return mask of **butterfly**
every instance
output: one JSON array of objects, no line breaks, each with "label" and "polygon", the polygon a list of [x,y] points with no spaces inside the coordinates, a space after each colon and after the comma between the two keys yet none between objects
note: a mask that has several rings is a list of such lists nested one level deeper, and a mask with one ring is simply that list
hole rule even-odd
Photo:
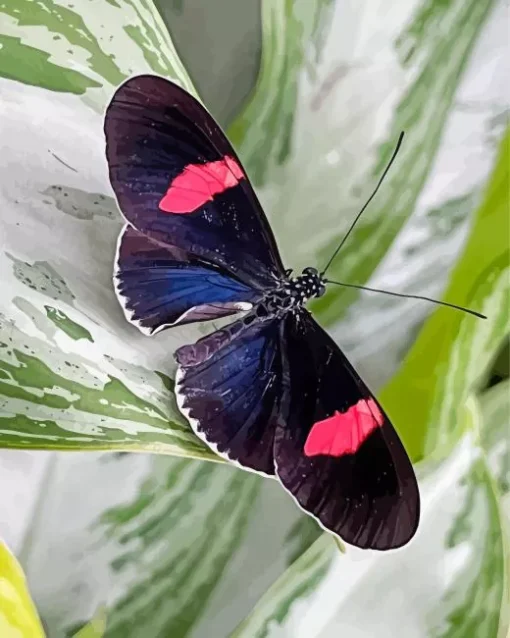
[{"label": "butterfly", "polygon": [[305,307],[307,300],[324,294],[327,280],[312,266],[295,277],[283,266],[272,230],[240,161],[224,133],[199,101],[177,85],[159,76],[143,75],[129,79],[116,90],[106,111],[104,126],[110,181],[126,223],[119,237],[114,274],[114,288],[128,320],[149,336],[169,327],[233,316],[231,323],[176,351],[175,392],[178,406],[198,437],[220,456],[247,469],[268,476],[276,476],[295,501],[325,529],[358,547],[385,550],[405,545],[417,531],[420,508],[419,491],[412,464],[386,413],[332,338],[319,325]]}]

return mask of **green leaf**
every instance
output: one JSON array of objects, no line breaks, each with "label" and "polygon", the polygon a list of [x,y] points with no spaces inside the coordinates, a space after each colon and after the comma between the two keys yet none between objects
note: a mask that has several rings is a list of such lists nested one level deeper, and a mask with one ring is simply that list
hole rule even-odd
[{"label": "green leaf", "polygon": [[271,166],[281,164],[288,160],[297,105],[298,79],[306,64],[306,52],[322,31],[332,0],[262,0],[262,48],[261,63],[257,83],[250,101],[229,128],[229,137],[239,151],[252,181],[257,185],[273,180],[270,174]]},{"label": "green leaf", "polygon": [[[446,539],[446,554],[466,546],[471,548],[470,556],[464,560],[463,568],[458,571],[435,611],[436,618],[432,635],[442,638],[461,638],[480,635],[493,636],[505,636],[508,630],[508,602],[506,590],[506,572],[510,564],[505,553],[503,524],[498,491],[491,473],[491,467],[483,454],[474,454],[471,463],[463,481],[467,489],[461,506],[457,513]],[[470,431],[478,438],[481,426],[481,414],[477,401],[471,396],[465,405],[464,429]]]},{"label": "green leaf", "polygon": [[100,608],[92,620],[81,628],[72,638],[103,638],[105,633],[107,618],[106,610],[104,608]]},{"label": "green leaf", "polygon": [[[0,64],[0,75],[23,83],[61,92],[80,94],[103,87],[108,89],[100,92],[102,102],[106,99],[109,92],[129,75],[149,69],[160,74],[179,78],[188,88],[192,88],[162,21],[150,0],[104,0],[95,3],[79,0],[71,4],[56,0],[43,0],[36,2],[29,0],[6,0],[0,9],[3,16],[0,38],[4,55]],[[97,96],[88,97],[98,105]]]},{"label": "green leaf", "polygon": [[[7,337],[5,341],[0,341],[0,392],[4,399],[0,414],[1,442],[4,447],[40,449],[122,449],[155,451],[162,453],[220,460],[202,445],[177,413],[172,391],[162,374],[105,354],[98,361],[70,351],[75,340],[67,335],[67,352],[60,350],[52,337],[52,345],[37,337],[28,337],[26,333],[0,317],[0,328]],[[40,326],[53,324],[50,320],[45,325],[43,315],[39,313]],[[33,317],[39,311],[32,306]]]},{"label": "green leaf", "polygon": [[308,516],[304,516],[299,518],[289,532],[286,543],[289,547],[289,553],[288,562],[292,563],[304,553],[308,547],[312,545],[319,537],[322,533],[322,530],[314,519]]},{"label": "green leaf", "polygon": [[[26,84],[44,86],[55,91],[70,92],[83,95],[87,89],[101,87],[100,83],[72,69],[67,69],[54,64],[49,61],[49,54],[34,47],[20,43],[22,39],[4,34],[0,34],[0,43],[3,53],[0,59],[0,75],[8,79],[21,80]],[[14,66],[11,61],[15,59],[19,62]]]},{"label": "green leaf", "polygon": [[[376,202],[365,215],[329,276],[360,284],[367,280],[388,250],[402,226],[411,215],[431,169],[466,66],[485,21],[495,4],[494,0],[475,1],[427,2],[433,23],[441,20],[442,28],[434,31],[434,37],[421,37],[419,55],[409,58],[406,51],[415,31],[424,28],[419,6],[407,5],[385,17],[374,39],[372,23],[362,21],[363,12],[337,4],[331,12],[327,3],[278,3],[268,0],[262,3],[264,24],[261,74],[249,106],[228,129],[252,178],[265,188],[259,189],[287,262],[296,268],[313,263],[323,266],[380,174],[402,128],[407,132],[397,169],[391,173]],[[328,295],[312,304],[325,324],[336,322],[356,293],[331,286]],[[321,38],[319,61],[309,53],[318,30]],[[329,31],[314,28],[315,23],[323,26],[327,19]],[[285,26],[286,39],[275,36]],[[296,75],[300,79],[295,107]],[[392,122],[381,131],[381,120]],[[315,231],[310,233],[310,218]],[[395,47],[401,59],[395,58]]]},{"label": "green leaf", "polygon": [[191,634],[203,638],[213,635],[228,635],[266,589],[287,567],[288,535],[301,514],[277,483],[224,465],[142,454],[56,455],[48,459],[45,477],[38,479],[40,494],[19,552],[41,615],[52,637],[71,636],[103,606],[107,615],[105,638],[163,635],[180,638]]},{"label": "green leaf", "polygon": [[361,635],[390,638],[396,635],[447,638],[506,635],[508,614],[505,587],[505,553],[499,497],[487,459],[476,442],[481,424],[476,398],[470,397],[461,416],[467,434],[448,458],[430,468],[422,465],[419,471],[422,499],[422,519],[416,537],[405,547],[390,553],[368,552],[349,547],[345,555],[332,551],[331,539],[324,535],[281,576],[233,634],[232,638],[272,638],[278,636],[328,638],[350,634],[354,626]]},{"label": "green leaf", "polygon": [[[458,0],[446,3],[436,0],[429,0],[416,9],[411,20],[398,35],[395,45],[404,67],[412,69],[411,79],[394,110],[386,141],[377,149],[375,161],[367,177],[373,182],[380,176],[392,153],[400,131],[406,132],[405,141],[399,154],[397,166],[389,174],[382,189],[368,211],[360,220],[342,251],[341,257],[333,262],[327,274],[331,279],[361,284],[368,280],[413,212],[433,164],[453,101],[472,51],[486,19],[495,4],[494,0]],[[312,306],[326,324],[330,324],[338,318],[339,310],[359,296],[359,291],[332,286],[327,294]],[[339,233],[334,233],[317,256],[319,264],[325,264],[344,235],[344,229]],[[426,28],[431,20],[441,24],[441,29],[437,29],[433,37],[426,37]],[[426,21],[422,18],[425,6],[429,14]],[[459,37],[450,37],[455,32]]]},{"label": "green leaf", "polygon": [[[16,49],[3,46],[3,64],[8,64],[8,76],[17,82],[3,82],[1,136],[10,158],[0,188],[1,221],[0,234],[7,239],[0,250],[3,294],[0,299],[0,446],[31,449],[121,449],[154,451],[176,455],[220,460],[195,437],[176,408],[170,376],[174,368],[172,353],[175,347],[204,333],[199,329],[186,329],[152,340],[143,337],[125,321],[112,291],[112,260],[122,221],[110,193],[105,165],[102,111],[115,86],[129,74],[149,70],[167,75],[193,90],[156,10],[150,2],[78,0],[72,5],[46,0],[39,3],[7,0],[0,10],[3,16],[0,36],[17,39]],[[36,76],[33,72],[34,59],[38,63]]]},{"label": "green leaf", "polygon": [[[9,238],[0,260],[9,293],[0,300],[4,348],[0,348],[0,443],[9,447],[68,449],[141,449],[206,458],[215,458],[192,434],[175,407],[169,384],[161,380],[173,377],[174,365],[171,355],[175,348],[204,334],[202,328],[181,328],[147,339],[126,324],[111,290],[111,259],[121,223],[106,180],[101,118],[89,108],[102,109],[119,76],[149,70],[163,72],[191,89],[189,81],[154,8],[148,3],[79,1],[70,7],[47,0],[31,14],[29,1],[4,5],[6,33],[49,55],[52,63],[100,83],[101,89],[88,88],[83,96],[57,94],[17,83],[6,83],[2,140],[20,160],[13,162],[0,189],[0,204],[11,213],[2,217],[2,230]],[[343,146],[345,131],[353,125],[345,106],[336,120],[324,116],[334,99],[343,104],[350,81],[355,94],[368,86],[354,58],[340,68],[333,44],[344,39],[358,17],[324,0],[280,3],[268,0],[264,3],[263,68],[251,103],[230,130],[251,175],[262,171],[263,191],[283,252],[291,251],[293,265],[320,251],[331,236],[331,223],[337,224],[339,196],[358,182],[367,170],[366,162],[347,162],[357,170],[341,185],[342,167],[326,158]],[[440,50],[457,61],[447,78],[440,74],[441,82],[451,84],[459,74],[461,53],[470,50],[489,4],[484,0],[469,18],[465,36],[449,40]],[[446,115],[451,99],[430,105],[434,127]],[[465,13],[456,1],[444,11],[454,28]],[[402,31],[401,18],[384,27],[390,45]],[[416,68],[429,67],[437,57],[432,45]],[[423,120],[429,121],[420,95],[412,101]],[[367,113],[367,123],[378,117],[375,100]],[[312,241],[308,222],[312,214],[318,232]],[[418,117],[415,130],[429,130]],[[440,82],[429,70],[424,77]],[[50,247],[43,255],[38,247],[43,245]],[[59,228],[57,241],[51,229]],[[357,153],[366,153],[366,143]]]},{"label": "green leaf", "polygon": [[284,624],[292,610],[292,606],[299,600],[313,594],[317,586],[326,576],[330,568],[332,559],[335,554],[335,543],[329,534],[322,534],[306,552],[302,554],[266,593],[257,604],[253,611],[236,629],[229,638],[265,638],[272,635],[272,630],[278,624]]},{"label": "green leaf", "polygon": [[[183,460],[172,465],[165,481],[158,481],[160,490],[158,495],[157,485],[150,480],[143,485],[136,499],[124,506],[113,508],[103,514],[101,522],[105,527],[105,536],[117,541],[124,550],[109,564],[120,580],[136,571],[137,575],[127,592],[118,598],[110,608],[107,638],[123,638],[129,631],[136,635],[186,635],[197,620],[232,554],[243,537],[251,509],[260,488],[260,479],[228,468],[221,469],[211,464],[191,464]],[[171,535],[172,547],[165,539]],[[168,604],[169,595],[173,597],[173,604]],[[175,533],[178,525],[181,534]],[[140,540],[144,551],[140,551]]]},{"label": "green leaf", "polygon": [[93,340],[89,332],[84,328],[70,319],[61,311],[50,306],[45,306],[47,316],[52,320],[54,324],[69,336],[75,340],[86,339],[93,343]]},{"label": "green leaf", "polygon": [[4,638],[44,638],[44,632],[40,623],[37,613],[30,596],[22,569],[15,558],[10,552],[4,543],[0,541],[0,635]]},{"label": "green leaf", "polygon": [[480,435],[481,443],[486,453],[491,471],[495,478],[499,490],[502,495],[507,495],[510,491],[510,383],[508,379],[499,383],[485,392],[481,396],[481,406],[483,417]]},{"label": "green leaf", "polygon": [[510,233],[508,210],[509,173],[508,160],[510,135],[508,131],[503,140],[493,174],[478,212],[467,244],[452,274],[444,298],[486,314],[488,319],[482,320],[443,308],[437,309],[425,325],[403,365],[382,394],[382,400],[403,437],[406,446],[415,459],[433,451],[449,449],[462,433],[462,425],[458,418],[458,407],[463,405],[469,393],[481,387],[500,345],[509,333],[509,254],[508,237]]}]

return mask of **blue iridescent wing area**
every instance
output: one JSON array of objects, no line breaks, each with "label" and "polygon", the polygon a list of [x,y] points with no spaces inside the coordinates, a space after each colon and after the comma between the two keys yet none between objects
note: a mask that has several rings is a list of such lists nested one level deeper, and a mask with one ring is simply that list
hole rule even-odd
[{"label": "blue iridescent wing area", "polygon": [[175,391],[180,410],[187,418],[196,434],[222,456],[245,467],[267,475],[274,475],[273,450],[274,431],[279,419],[282,388],[282,364],[280,348],[279,320],[271,320],[246,326],[242,319],[203,338],[193,345],[181,347],[175,354],[179,365],[176,377]]},{"label": "blue iridescent wing area", "polygon": [[383,409],[335,343],[304,308],[295,314],[289,313],[282,325],[282,346],[284,353],[285,403],[283,424],[276,429],[274,452],[278,478],[302,508],[313,516],[327,529],[337,534],[347,542],[359,547],[383,550],[402,546],[412,538],[417,529],[420,511],[419,491],[412,465],[398,436]]},{"label": "blue iridescent wing area", "polygon": [[128,319],[146,334],[153,334],[165,327],[217,318],[249,309],[259,294],[248,286],[191,256],[183,250],[167,245],[158,244],[130,226],[126,226],[119,239],[114,279],[115,291]]},{"label": "blue iridescent wing area", "polygon": [[255,290],[273,289],[284,275],[284,270],[270,226],[235,153],[223,132],[201,104],[181,87],[161,77],[146,75],[129,79],[117,89],[106,111],[104,127],[110,179],[122,213],[129,224],[141,233],[162,245],[174,246],[204,263],[210,264]]}]

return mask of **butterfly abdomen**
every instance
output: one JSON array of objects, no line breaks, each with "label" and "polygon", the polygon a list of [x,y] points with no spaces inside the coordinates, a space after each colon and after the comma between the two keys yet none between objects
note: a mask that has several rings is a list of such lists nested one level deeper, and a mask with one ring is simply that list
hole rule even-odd
[{"label": "butterfly abdomen", "polygon": [[319,274],[312,268],[306,268],[299,277],[282,280],[281,285],[267,293],[244,317],[201,339],[195,344],[183,346],[177,350],[175,356],[178,363],[184,367],[196,366],[203,363],[219,350],[230,343],[243,332],[253,326],[262,322],[281,318],[288,312],[305,304],[309,298],[322,295],[324,291],[324,285]]}]

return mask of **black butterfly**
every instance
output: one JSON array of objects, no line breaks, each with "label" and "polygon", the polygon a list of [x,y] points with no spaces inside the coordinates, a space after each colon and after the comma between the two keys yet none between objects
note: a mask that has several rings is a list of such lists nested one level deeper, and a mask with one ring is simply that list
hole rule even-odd
[{"label": "black butterfly", "polygon": [[359,547],[383,550],[402,546],[414,536],[419,520],[419,493],[412,465],[386,414],[335,343],[304,308],[306,300],[323,295],[326,282],[315,268],[307,268],[296,278],[282,264],[272,231],[236,154],[220,128],[197,100],[178,86],[162,78],[148,75],[131,78],[117,90],[105,114],[106,151],[111,183],[127,222],[119,239],[114,280],[117,294],[128,319],[147,335],[180,324],[208,320],[244,312],[233,323],[177,351],[176,395],[179,407],[197,435],[222,456],[253,471],[277,477],[302,508],[317,519],[323,527]]}]

